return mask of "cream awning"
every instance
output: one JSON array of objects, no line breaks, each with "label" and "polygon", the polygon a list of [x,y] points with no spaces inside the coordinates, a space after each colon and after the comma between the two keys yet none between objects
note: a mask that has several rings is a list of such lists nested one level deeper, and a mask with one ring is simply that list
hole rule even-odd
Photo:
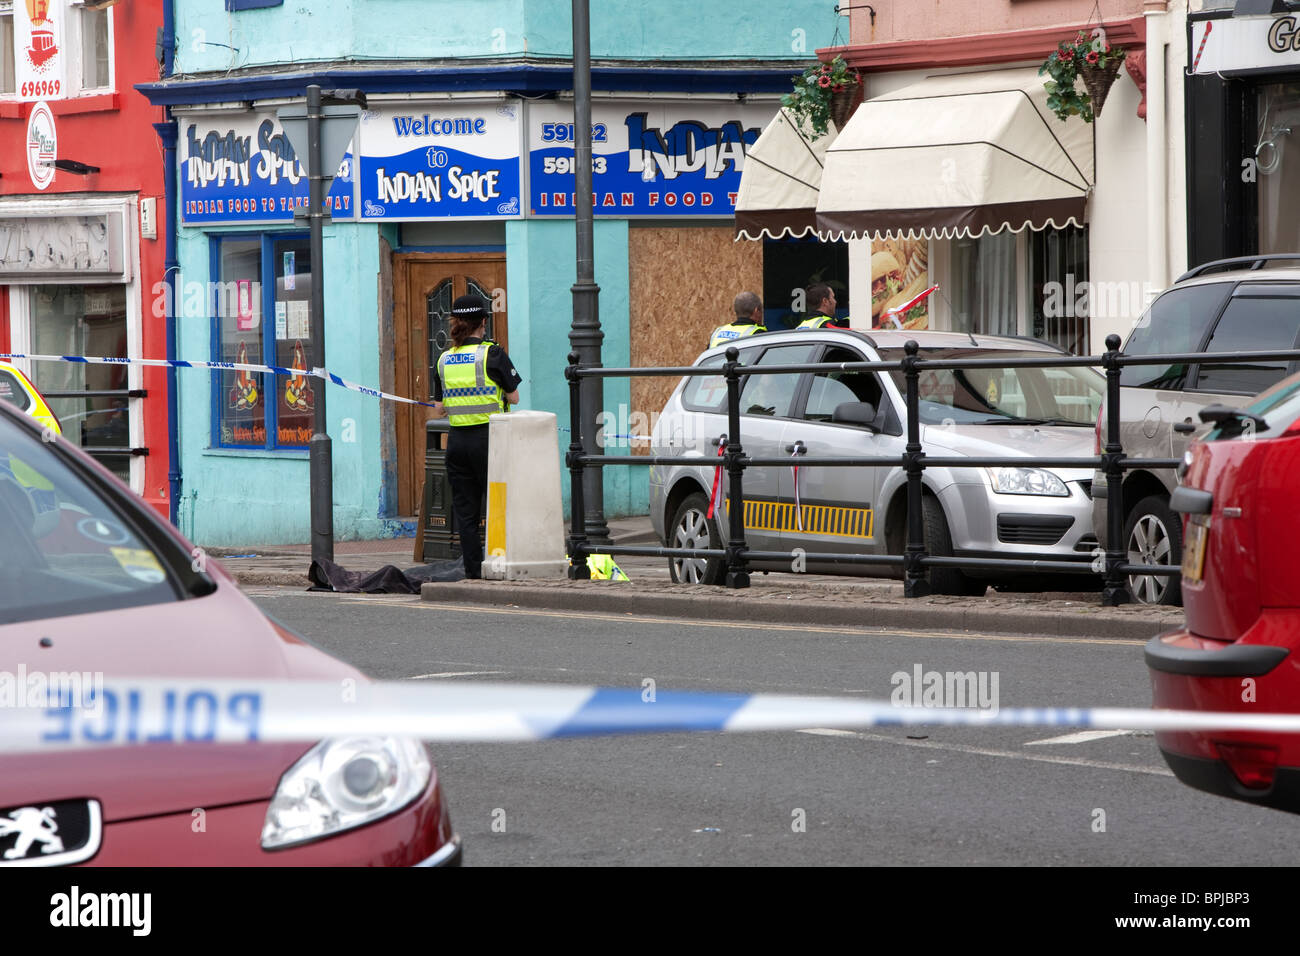
[{"label": "cream awning", "polygon": [[758,239],[765,236],[776,239],[787,235],[799,237],[816,231],[816,208],[825,154],[836,133],[835,125],[831,123],[827,134],[814,140],[783,107],[747,153],[736,204],[735,225],[737,238]]},{"label": "cream awning", "polygon": [[927,77],[920,82],[863,102],[827,151],[817,207],[817,227],[831,237],[911,235],[945,237],[1084,224],[1086,201],[1094,181],[1092,126],[1076,116],[1063,123],[1047,107],[1043,79],[1033,67]]}]

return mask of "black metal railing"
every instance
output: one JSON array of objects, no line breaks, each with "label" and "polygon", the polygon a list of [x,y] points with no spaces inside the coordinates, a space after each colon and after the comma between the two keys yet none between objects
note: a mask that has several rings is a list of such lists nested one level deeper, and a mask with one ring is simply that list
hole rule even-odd
[{"label": "black metal railing", "polygon": [[[570,444],[565,460],[571,476],[571,523],[568,541],[571,579],[589,578],[586,556],[597,551],[613,555],[725,559],[726,571],[722,583],[734,589],[749,586],[748,562],[791,560],[902,567],[906,597],[930,594],[925,575],[927,567],[1015,572],[1096,573],[1103,575],[1102,604],[1113,607],[1129,600],[1125,580],[1130,575],[1176,576],[1181,568],[1171,565],[1129,564],[1124,543],[1124,474],[1131,470],[1176,468],[1180,459],[1127,457],[1121,443],[1120,377],[1123,367],[1139,365],[1230,363],[1275,359],[1300,360],[1300,350],[1127,356],[1119,354],[1120,338],[1113,334],[1106,339],[1107,352],[1098,356],[1043,355],[1012,358],[922,359],[916,341],[907,341],[902,360],[822,364],[816,363],[758,366],[742,366],[736,347],[727,348],[725,364],[719,367],[610,368],[578,366],[578,355],[571,352],[565,374],[570,388]],[[905,545],[903,554],[861,554],[757,551],[748,549],[744,535],[743,471],[749,466],[790,466],[792,458],[748,457],[743,449],[740,406],[741,381],[746,375],[800,374],[807,372],[887,371],[903,373],[906,411],[906,444],[902,456],[830,457],[798,457],[798,467],[902,466],[906,473]],[[583,379],[644,376],[715,377],[721,374],[726,379],[728,432],[712,442],[722,446],[721,461],[729,482],[726,549],[590,545],[585,527],[582,477],[585,466],[676,466],[706,463],[676,456],[583,454],[580,394]],[[1106,476],[1107,538],[1103,567],[1068,559],[1030,559],[929,555],[924,541],[923,476],[926,467],[1019,467],[1092,468]],[[977,457],[927,456],[920,440],[920,373],[931,369],[1024,368],[1062,368],[1099,366],[1105,373],[1105,441],[1100,454],[1086,457]]]}]

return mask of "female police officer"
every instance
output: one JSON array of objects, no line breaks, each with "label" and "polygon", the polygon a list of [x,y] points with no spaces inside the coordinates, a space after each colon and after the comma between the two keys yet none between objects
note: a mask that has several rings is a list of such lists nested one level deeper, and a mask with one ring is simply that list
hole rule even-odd
[{"label": "female police officer", "polygon": [[488,485],[488,418],[518,402],[518,387],[523,381],[504,349],[484,338],[488,306],[478,295],[465,295],[454,300],[449,327],[453,346],[439,357],[434,387],[435,417],[448,416],[450,424],[446,462],[452,494],[452,503],[459,531],[466,578],[481,578],[482,546],[479,529],[483,501]]}]

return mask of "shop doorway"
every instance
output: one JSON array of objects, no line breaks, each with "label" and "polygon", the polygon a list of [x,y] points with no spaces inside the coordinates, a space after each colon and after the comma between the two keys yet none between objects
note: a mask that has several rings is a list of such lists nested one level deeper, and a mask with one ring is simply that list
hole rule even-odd
[{"label": "shop doorway", "polygon": [[[413,253],[394,256],[395,387],[398,394],[429,402],[438,358],[450,346],[449,321],[452,304],[456,297],[474,292],[491,304],[492,312],[487,325],[488,338],[508,349],[506,298],[506,266],[504,253],[459,254],[453,253]],[[424,477],[425,427],[430,410],[399,403],[395,413],[398,463],[398,505],[401,516],[416,515]]]}]

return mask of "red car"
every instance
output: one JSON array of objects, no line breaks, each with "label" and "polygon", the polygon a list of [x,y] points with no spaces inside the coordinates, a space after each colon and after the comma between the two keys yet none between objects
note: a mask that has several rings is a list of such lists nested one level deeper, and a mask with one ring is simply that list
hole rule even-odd
[{"label": "red car", "polygon": [[[112,748],[0,756],[0,865],[456,865],[461,858],[435,771],[421,742],[408,738],[361,735],[289,744],[179,744],[166,741]],[[128,707],[101,687],[104,678],[367,680],[363,675],[270,620],[245,597],[220,565],[208,560],[91,458],[63,440],[43,441],[40,424],[0,401],[0,706],[24,706],[13,699],[36,674],[42,685],[99,698],[113,717]]]},{"label": "red car", "polygon": [[[1300,713],[1300,563],[1294,547],[1300,536],[1300,511],[1295,490],[1300,468],[1300,374],[1285,379],[1241,409],[1212,404],[1199,414],[1216,427],[1189,448],[1181,468],[1182,482],[1172,495],[1171,507],[1185,516],[1182,580],[1186,629],[1156,637],[1145,648],[1156,708],[1252,713]],[[1180,781],[1207,792],[1300,813],[1300,735],[1262,732],[1157,732],[1155,737],[1165,759]]]}]

